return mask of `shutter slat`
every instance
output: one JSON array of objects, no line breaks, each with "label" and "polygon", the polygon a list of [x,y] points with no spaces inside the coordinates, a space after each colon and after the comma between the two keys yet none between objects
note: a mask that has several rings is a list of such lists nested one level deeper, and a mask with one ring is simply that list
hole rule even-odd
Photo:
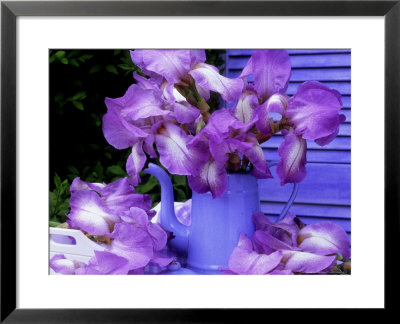
[{"label": "shutter slat", "polygon": [[[350,55],[346,54],[323,54],[321,55],[314,55],[311,59],[309,55],[295,55],[290,57],[292,66],[293,69],[300,68],[315,68],[320,67],[324,68],[331,67],[350,67],[351,62]],[[229,56],[229,70],[242,70],[249,60],[250,56]]]},{"label": "shutter slat", "polygon": [[[345,150],[350,149],[350,146],[351,140],[349,136],[344,136],[346,137],[339,137],[335,138],[332,142],[322,147],[318,145],[313,141],[307,141],[307,148],[310,149],[318,149],[322,150],[323,149],[328,150],[332,149],[333,150]],[[281,143],[283,139],[281,134],[276,134],[271,138],[267,141],[261,144],[262,149],[263,148],[278,148]]]},{"label": "shutter slat", "polygon": [[[325,219],[330,218],[335,218],[346,219],[350,218],[351,214],[351,210],[350,206],[338,206],[322,205],[308,204],[294,203],[291,208],[290,211],[296,215],[299,216],[320,217]],[[279,215],[283,208],[285,204],[277,202],[269,202],[261,201],[261,211],[267,214],[274,215]]]},{"label": "shutter slat", "polygon": [[[312,149],[308,148],[306,155],[307,161],[308,163],[312,162],[317,163],[345,163],[347,164],[351,162],[351,153],[350,149],[344,150],[338,150],[330,149],[332,150],[320,149]],[[263,150],[266,160],[273,161],[279,161],[280,157],[278,153],[277,148],[264,148]]]},{"label": "shutter slat", "polygon": [[[347,164],[308,163],[306,166],[307,172],[307,177],[300,183],[298,194],[295,201],[298,203],[320,204],[337,205],[350,205],[350,199],[351,195],[350,186],[350,178],[351,166]],[[285,202],[288,198],[292,190],[292,185],[288,184],[284,186],[280,186],[280,179],[276,176],[275,167],[272,170],[274,177],[273,179],[263,179],[259,180],[259,192],[261,201],[272,201]]]},{"label": "shutter slat", "polygon": [[[312,55],[318,54],[335,53],[345,53],[350,54],[352,50],[346,49],[287,49],[287,52],[291,55],[307,54]],[[252,49],[230,49],[226,51],[230,56],[239,55],[245,55],[250,56],[252,52]]]},{"label": "shutter slat", "polygon": [[[301,68],[303,69],[296,69],[292,70],[292,73],[290,79],[291,82],[317,81],[351,81],[351,68],[333,68],[329,69],[329,74],[326,69],[307,69]],[[229,69],[228,72],[228,76],[231,78],[237,78],[240,76],[242,69],[235,70]],[[252,75],[247,78],[249,82],[255,81]]]}]

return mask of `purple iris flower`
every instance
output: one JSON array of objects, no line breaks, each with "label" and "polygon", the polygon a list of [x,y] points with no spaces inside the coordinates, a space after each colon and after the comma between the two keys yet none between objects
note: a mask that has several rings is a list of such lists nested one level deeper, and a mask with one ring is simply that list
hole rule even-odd
[{"label": "purple iris flower", "polygon": [[281,185],[284,185],[286,183],[299,183],[305,178],[306,174],[306,156],[307,144],[306,140],[299,136],[295,135],[293,129],[290,129],[290,131],[282,131],[284,138],[284,140],[281,144],[278,149],[278,153],[281,158],[277,166],[277,173],[281,181]]},{"label": "purple iris flower", "polygon": [[[205,158],[199,158],[197,152],[189,152],[185,145],[190,139],[190,132],[195,133],[197,124],[200,114],[200,110],[189,103],[174,87],[175,82],[188,82],[193,78],[197,81],[196,86],[205,97],[209,97],[209,90],[218,91],[228,100],[233,100],[240,95],[243,85],[242,79],[231,80],[220,75],[215,68],[203,63],[205,59],[205,52],[196,50],[137,50],[132,52],[132,60],[141,67],[144,72],[150,75],[150,80],[134,73],[136,83],[129,88],[123,97],[114,99],[106,98],[105,102],[108,110],[103,119],[103,133],[108,142],[117,149],[132,147],[132,154],[128,158],[126,167],[133,185],[137,185],[140,181],[139,173],[145,163],[147,158],[146,154],[152,158],[157,157],[153,144],[157,146],[161,161],[171,173],[186,175],[196,175],[197,167],[190,165],[199,160],[204,162]],[[186,125],[186,132],[174,124],[177,122],[182,125]],[[171,161],[172,156],[180,162],[176,164]]]},{"label": "purple iris flower", "polygon": [[141,68],[144,73],[151,75],[156,75],[165,79],[171,85],[182,82],[187,84],[191,84],[191,77],[195,82],[198,90],[206,100],[209,98],[209,90],[220,93],[223,99],[229,102],[237,100],[242,92],[244,82],[240,79],[230,79],[220,75],[218,69],[211,65],[205,64],[206,56],[204,50],[136,50],[131,52],[132,61]]},{"label": "purple iris flower", "polygon": [[71,198],[70,200],[71,212],[67,215],[74,225],[84,231],[94,235],[103,235],[110,236],[115,223],[121,222],[121,215],[131,207],[138,207],[150,213],[151,204],[151,200],[148,195],[138,194],[130,184],[128,178],[122,178],[117,180],[110,184],[94,184],[85,182],[76,177],[71,186]]},{"label": "purple iris flower", "polygon": [[78,269],[86,266],[84,265],[86,264],[73,260],[66,259],[64,255],[60,254],[55,254],[50,260],[50,268],[54,270],[57,273],[68,275],[75,274]]},{"label": "purple iris flower", "polygon": [[[322,222],[300,228],[295,221],[295,215],[289,212],[281,221],[274,223],[269,220],[262,212],[253,213],[253,220],[256,225],[256,230],[252,237],[252,241],[242,234],[239,240],[238,246],[235,248],[230,257],[227,271],[234,274],[282,274],[305,273],[326,273],[330,271],[336,263],[337,255],[341,255],[345,259],[350,258],[350,241],[344,230],[339,226],[330,222]],[[260,266],[260,260],[269,261],[268,271],[262,273],[253,270]],[[261,256],[268,256],[268,259]]]},{"label": "purple iris flower", "polygon": [[105,251],[96,251],[94,257],[90,259],[87,265],[70,261],[63,256],[59,255],[52,258],[50,265],[54,271],[65,274],[118,274],[141,273],[146,265],[153,263],[161,267],[168,265],[174,259],[164,255],[168,234],[159,224],[150,222],[157,212],[151,210],[150,196],[136,193],[128,178],[121,178],[109,184],[89,183],[75,178],[71,186],[71,197],[70,201],[71,211],[68,217],[76,227],[92,235],[108,236],[112,243],[104,245]]},{"label": "purple iris flower", "polygon": [[337,135],[339,131],[339,124],[345,120],[345,116],[338,113],[342,107],[341,96],[336,90],[330,89],[318,81],[308,81],[299,86],[297,92],[290,98],[285,94],[291,74],[291,65],[290,58],[287,52],[283,50],[255,50],[242,72],[241,77],[246,77],[252,73],[255,83],[247,86],[235,108],[235,115],[244,122],[248,122],[254,116],[258,117],[256,125],[259,132],[266,135],[276,133],[271,127],[273,122],[269,116],[271,112],[276,112],[282,115],[278,131],[282,129],[290,130],[284,134],[284,140],[279,148],[279,153],[281,160],[278,166],[278,173],[282,185],[286,183],[296,183],[302,181],[306,175],[306,140],[314,140],[317,144],[322,146],[331,142]]},{"label": "purple iris flower", "polygon": [[281,251],[276,251],[269,254],[265,254],[254,251],[252,242],[245,234],[241,233],[239,240],[238,245],[233,251],[230,257],[228,264],[228,269],[220,269],[224,272],[230,274],[263,275],[268,274],[275,270],[280,264],[283,255]]},{"label": "purple iris flower", "polygon": [[280,113],[286,108],[287,102],[287,98],[284,94],[287,88],[289,79],[291,75],[291,64],[289,56],[287,52],[283,50],[254,50],[251,57],[242,72],[240,77],[244,78],[252,74],[254,78],[254,84],[246,87],[247,91],[243,92],[242,96],[235,108],[238,115],[258,115],[257,126],[258,130],[262,133],[267,134],[271,133],[269,113],[273,111]]},{"label": "purple iris flower", "polygon": [[202,165],[197,176],[189,176],[188,179],[190,187],[197,192],[200,193],[211,191],[214,198],[219,197],[224,193],[227,187],[227,173],[225,165],[229,158],[229,155],[239,153],[247,157],[254,167],[252,174],[259,178],[268,178],[272,177],[265,159],[263,151],[255,137],[255,135],[249,132],[256,120],[256,118],[246,124],[235,117],[232,110],[225,108],[216,111],[212,114],[206,126],[189,142],[188,146],[191,150],[196,149],[201,150],[203,155],[207,158]]}]

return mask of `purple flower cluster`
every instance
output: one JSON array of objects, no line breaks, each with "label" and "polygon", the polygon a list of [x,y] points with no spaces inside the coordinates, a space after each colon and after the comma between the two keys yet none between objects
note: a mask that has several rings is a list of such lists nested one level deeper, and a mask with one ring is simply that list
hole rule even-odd
[{"label": "purple flower cluster", "polygon": [[[71,228],[77,228],[106,242],[104,251],[97,251],[87,264],[66,259],[63,255],[55,255],[49,264],[54,271],[65,274],[140,274],[148,264],[156,264],[162,268],[174,260],[163,254],[168,234],[159,224],[150,221],[156,213],[151,210],[150,196],[136,193],[134,187],[141,182],[139,174],[148,159],[157,158],[170,173],[187,176],[190,187],[199,194],[211,191],[214,198],[222,196],[227,188],[229,172],[250,172],[255,178],[272,178],[261,145],[279,131],[284,135],[278,150],[280,160],[276,170],[282,184],[302,182],[306,175],[306,163],[307,139],[324,147],[338,135],[340,125],[346,118],[339,113],[342,106],[340,93],[316,81],[308,81],[299,86],[296,93],[290,97],[285,94],[291,74],[291,61],[285,50],[254,50],[240,76],[234,79],[222,76],[217,68],[206,63],[205,50],[131,50],[131,59],[143,72],[133,74],[135,81],[121,98],[106,98],[107,113],[103,116],[103,133],[108,143],[117,149],[131,149],[126,165],[128,176],[110,184],[88,183],[76,178],[71,186],[70,212],[68,223]],[[338,254],[345,259],[349,258],[349,239],[341,227],[328,222],[305,226],[297,225],[294,215],[289,213],[280,222],[272,223],[261,213],[254,213],[253,218],[257,228],[251,239],[242,234],[229,260],[228,269],[221,269],[227,274],[269,274],[328,273],[335,264]],[[223,108],[213,111],[207,102],[211,91],[219,93],[225,102],[233,104],[232,108]],[[281,116],[277,121],[272,118],[272,112]],[[251,74],[254,82],[250,83],[246,80]]]},{"label": "purple flower cluster", "polygon": [[110,184],[88,183],[76,178],[70,188],[71,196],[70,203],[71,209],[68,222],[70,228],[78,228],[90,235],[102,237],[106,242],[104,251],[96,251],[95,256],[91,258],[88,265],[67,259],[62,255],[55,255],[50,262],[50,267],[56,272],[64,274],[116,274],[143,273],[144,267],[150,263],[163,267],[169,264],[173,259],[162,254],[167,242],[167,232],[157,223],[150,222],[156,211],[151,211],[151,201],[150,196],[136,193],[128,178],[121,178]]},{"label": "purple flower cluster", "polygon": [[302,273],[306,274],[327,273],[336,265],[338,255],[344,259],[350,259],[350,241],[345,231],[339,226],[330,222],[321,222],[316,224],[304,226],[296,223],[294,214],[288,213],[280,222],[272,223],[262,212],[258,212],[253,215],[253,220],[257,226],[251,241],[244,233],[240,236],[238,245],[233,251],[230,257],[227,269],[221,269],[224,273],[231,274],[293,274]]},{"label": "purple flower cluster", "polygon": [[[340,123],[344,121],[344,115],[339,114],[342,105],[339,93],[316,81],[306,82],[298,87],[297,91],[291,98],[285,94],[291,74],[291,63],[288,53],[283,50],[255,50],[238,79],[230,79],[221,75],[216,67],[205,63],[205,50],[131,50],[132,60],[148,78],[134,72],[135,83],[129,87],[124,96],[116,99],[106,98],[107,113],[103,116],[103,133],[108,142],[117,149],[132,148],[132,153],[128,159],[126,167],[132,184],[137,185],[140,181],[139,174],[148,158],[158,158],[171,174],[188,175],[190,188],[200,193],[211,191],[214,198],[221,196],[227,188],[227,172],[245,172],[250,168],[253,175],[258,178],[272,177],[265,160],[264,154],[260,144],[281,130],[285,138],[279,148],[280,161],[276,169],[282,184],[300,182],[306,177],[306,140],[313,140],[319,145],[325,145],[332,141],[338,133]],[[234,107],[220,109],[211,113],[207,102],[211,91],[219,93],[226,102],[234,102]],[[282,117],[276,123],[270,116],[271,112],[279,113]],[[253,74],[254,83],[249,84],[246,78]]]}]

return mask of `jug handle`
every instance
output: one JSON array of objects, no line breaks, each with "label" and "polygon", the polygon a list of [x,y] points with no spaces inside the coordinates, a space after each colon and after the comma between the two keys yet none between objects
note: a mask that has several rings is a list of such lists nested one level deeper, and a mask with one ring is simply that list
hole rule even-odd
[{"label": "jug handle", "polygon": [[[292,205],[297,195],[299,187],[299,184],[294,182],[292,192],[289,198],[289,199],[283,208],[279,216],[276,221],[277,222],[283,219]],[[279,163],[274,161],[275,162],[270,162],[268,166],[271,167],[273,167],[277,165]]]}]

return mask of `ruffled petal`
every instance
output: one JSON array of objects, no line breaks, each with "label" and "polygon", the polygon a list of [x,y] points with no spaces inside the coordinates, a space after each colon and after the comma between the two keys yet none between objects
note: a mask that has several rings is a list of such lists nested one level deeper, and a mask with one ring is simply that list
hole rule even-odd
[{"label": "ruffled petal", "polygon": [[252,54],[252,63],[253,67],[252,70],[254,78],[254,86],[262,102],[266,100],[275,93],[281,93],[285,92],[291,75],[291,62],[288,53],[284,50],[255,50]]},{"label": "ruffled petal", "polygon": [[190,50],[191,62],[191,68],[193,68],[196,64],[205,62],[206,60],[206,53],[204,49],[202,50]]},{"label": "ruffled petal", "polygon": [[335,263],[336,259],[336,255],[332,256],[323,256],[307,252],[292,251],[285,250],[283,253],[283,258],[282,260],[285,265],[285,269],[290,270],[295,273],[326,273],[332,268]]},{"label": "ruffled petal", "polygon": [[193,70],[189,72],[198,85],[205,89],[217,92],[221,95],[224,100],[231,102],[237,100],[240,96],[245,83],[240,79],[230,79],[220,75],[218,69],[210,65],[204,63],[200,63],[195,66]]},{"label": "ruffled petal", "polygon": [[340,253],[344,259],[348,259],[350,256],[350,240],[343,228],[331,222],[321,222],[319,223],[305,226],[299,233],[298,238],[298,245],[302,250],[321,255],[326,255]]},{"label": "ruffled petal", "polygon": [[188,103],[186,102],[177,102],[173,104],[174,108],[174,114],[176,119],[178,123],[184,124],[188,124],[193,122],[197,119],[200,114],[200,110],[194,107]]},{"label": "ruffled petal", "polygon": [[95,251],[95,257],[91,259],[88,266],[84,269],[84,273],[79,274],[94,275],[126,275],[128,272],[127,264],[128,266],[128,260],[113,253],[106,251]]},{"label": "ruffled petal", "polygon": [[84,266],[85,265],[79,262],[67,259],[66,259],[64,255],[60,254],[56,254],[50,259],[50,263],[49,264],[51,269],[57,273],[63,274],[66,275],[71,275],[75,274],[76,269],[77,269]]},{"label": "ruffled petal", "polygon": [[148,141],[149,137],[147,137],[143,144],[143,148],[146,153],[148,154],[150,158],[156,158],[157,156],[157,155],[154,148],[153,143],[154,145],[154,139],[153,139],[150,141]]},{"label": "ruffled petal", "polygon": [[305,140],[299,136],[294,134],[293,130],[289,131],[284,138],[284,140],[279,147],[278,152],[281,159],[277,166],[277,173],[281,181],[281,185],[288,183],[299,183],[305,178],[306,174],[306,170],[305,166],[306,162],[306,153],[307,145]]},{"label": "ruffled petal", "polygon": [[161,93],[160,91],[155,91],[152,89],[145,89],[133,83],[127,90],[123,97],[113,99],[111,98],[106,98],[105,102],[108,108],[112,108],[120,112],[121,115],[128,121],[133,121],[150,117],[164,116],[171,113],[163,108],[163,102],[160,97]]},{"label": "ruffled petal", "polygon": [[[127,266],[128,271],[145,267],[149,263],[153,256],[153,252],[152,241],[150,237],[145,235],[134,238],[129,241],[129,237],[132,232],[128,230],[126,235],[126,242],[131,244],[129,246],[125,245],[117,239],[113,240],[109,252],[115,254],[128,260]],[[134,227],[134,225],[130,225]]]},{"label": "ruffled petal", "polygon": [[198,193],[205,193],[211,191],[213,198],[221,197],[226,190],[228,183],[228,177],[225,169],[225,165],[211,158],[201,169],[199,174],[196,176],[188,176],[188,181],[190,188]]},{"label": "ruffled petal", "polygon": [[102,127],[103,133],[108,143],[117,149],[124,149],[130,147],[136,143],[140,138],[144,138],[149,135],[138,127],[127,122],[116,110],[112,108],[108,108],[108,112],[103,116],[103,120]]},{"label": "ruffled petal", "polygon": [[165,267],[175,260],[175,258],[168,256],[165,255],[161,252],[154,252],[151,262],[159,266],[160,267]]},{"label": "ruffled petal", "polygon": [[279,94],[274,94],[263,104],[257,107],[255,112],[258,118],[256,122],[257,129],[264,134],[269,134],[272,132],[270,124],[270,120],[269,113],[272,112],[276,112],[283,115],[285,109],[287,105],[287,97],[283,95]]},{"label": "ruffled petal", "polygon": [[289,99],[289,102],[286,110],[285,115],[295,127],[295,131],[296,135],[300,135],[305,139],[316,140],[321,139],[320,144],[326,144],[333,139],[332,135],[337,133],[339,125],[343,120],[343,117],[340,117],[339,112],[342,106],[340,95],[336,90],[330,89],[324,85],[316,81],[308,81],[299,86],[295,95]]},{"label": "ruffled petal", "polygon": [[[334,140],[338,134],[339,132],[339,126],[338,126],[335,132],[332,133],[332,134],[325,137],[322,137],[315,140],[315,143],[321,146],[324,146],[328,144]],[[346,119],[345,115],[341,114],[339,116],[339,123],[341,123],[345,121]]]},{"label": "ruffled petal", "polygon": [[251,240],[247,238],[245,234],[241,233],[238,246],[235,248],[229,258],[228,265],[229,270],[237,274],[260,275],[266,274],[272,271],[277,266],[278,266],[282,258],[282,251],[275,251],[269,255],[263,254],[259,254],[251,249],[251,244],[252,246]]},{"label": "ruffled petal", "polygon": [[253,74],[253,60],[252,56],[251,56],[243,69],[240,75],[240,78],[245,78],[250,75]]},{"label": "ruffled petal", "polygon": [[116,180],[97,191],[99,192],[103,201],[105,206],[110,210],[114,212],[119,216],[122,212],[129,211],[130,207],[135,206],[141,203],[145,199],[142,194],[135,193],[134,188],[130,184],[130,179],[126,177]]},{"label": "ruffled petal", "polygon": [[157,84],[161,84],[164,80],[164,78],[160,75],[146,69],[146,66],[143,60],[143,56],[144,52],[143,50],[133,50],[135,51],[130,51],[131,58],[133,63],[139,67],[141,68],[142,72],[148,76],[150,76]]},{"label": "ruffled petal", "polygon": [[[193,58],[196,57],[195,52],[193,56],[190,50],[136,50],[137,54],[136,55],[138,58],[140,55],[143,62],[143,66],[146,70],[151,71],[165,78],[168,82],[173,83],[177,83],[181,81],[186,79],[187,72],[190,71]],[[140,59],[137,60],[140,62]]]},{"label": "ruffled petal", "polygon": [[133,72],[133,77],[136,81],[137,86],[144,89],[151,90],[155,91],[157,94],[160,94],[156,97],[161,97],[161,93],[159,80],[152,78],[147,78],[140,75],[136,72]]},{"label": "ruffled petal", "polygon": [[156,224],[149,222],[147,225],[147,230],[151,237],[153,241],[153,247],[155,251],[159,251],[163,249],[166,245],[167,241],[167,234],[165,230],[159,225],[161,224]]},{"label": "ruffled petal", "polygon": [[182,175],[195,175],[199,172],[199,168],[208,158],[208,152],[198,147],[193,147],[189,150],[187,146],[192,137],[188,135],[179,127],[171,123],[164,123],[157,126],[158,128],[155,137],[157,148],[160,155],[160,162],[166,167],[170,173]]},{"label": "ruffled petal", "polygon": [[112,236],[115,240],[124,245],[125,247],[133,250],[142,248],[149,249],[153,250],[153,242],[151,237],[145,228],[135,226],[134,224],[126,223],[119,223],[115,225],[115,227]]},{"label": "ruffled petal", "polygon": [[76,177],[73,181],[70,187],[70,192],[71,194],[82,190],[90,190],[88,189],[94,190],[98,192],[103,189],[106,185],[103,183],[89,183],[82,180],[78,177]]},{"label": "ruffled petal", "polygon": [[94,235],[109,235],[111,232],[112,225],[120,220],[118,216],[105,206],[104,202],[95,191],[88,190],[82,190],[71,195],[70,203],[71,211],[68,215],[69,219],[82,230]]},{"label": "ruffled petal", "polygon": [[139,142],[133,145],[132,148],[132,154],[129,155],[126,165],[126,169],[128,174],[130,177],[130,183],[135,186],[139,184],[141,181],[139,174],[140,172],[143,168],[147,159],[146,156],[143,151],[143,141],[139,141]]},{"label": "ruffled petal", "polygon": [[202,131],[210,136],[214,136],[215,138],[226,139],[235,137],[239,139],[244,138],[246,134],[253,126],[256,121],[255,117],[251,122],[244,123],[235,117],[230,109],[224,108],[213,112],[206,126]]},{"label": "ruffled petal", "polygon": [[148,215],[146,211],[144,209],[137,207],[131,207],[128,212],[121,216],[122,220],[127,223],[135,225],[144,229],[146,228],[149,221]]},{"label": "ruffled petal", "polygon": [[259,250],[263,251],[264,253],[269,254],[277,250],[283,249],[284,250],[291,250],[294,248],[289,244],[285,243],[285,242],[280,240],[266,231],[261,231],[259,230],[253,233],[253,240],[254,244],[258,246]]},{"label": "ruffled petal", "polygon": [[255,109],[258,105],[258,99],[255,93],[254,92],[246,91],[247,92],[243,92],[238,101],[234,109],[234,116],[238,119],[244,123],[248,123],[253,121]]},{"label": "ruffled petal", "polygon": [[[299,227],[297,225],[294,221],[295,215],[292,213],[288,212],[283,219],[277,222],[271,222],[265,214],[261,212],[255,212],[252,216],[253,221],[256,226],[256,230],[261,230],[273,235],[282,241],[294,247],[297,246],[297,235],[299,231]],[[284,235],[286,233],[289,239],[287,241]],[[276,233],[280,233],[277,236]]]},{"label": "ruffled petal", "polygon": [[265,179],[273,177],[271,173],[265,158],[263,150],[257,140],[254,134],[249,133],[246,137],[246,142],[252,144],[251,147],[243,151],[239,150],[242,153],[247,156],[247,157],[254,167],[252,171],[252,175],[260,179]]}]

